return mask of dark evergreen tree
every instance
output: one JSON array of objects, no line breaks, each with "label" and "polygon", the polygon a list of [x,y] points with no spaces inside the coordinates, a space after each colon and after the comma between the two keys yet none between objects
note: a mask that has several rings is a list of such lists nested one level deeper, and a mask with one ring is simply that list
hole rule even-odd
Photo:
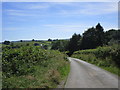
[{"label": "dark evergreen tree", "polygon": [[90,28],[86,31],[83,33],[83,35],[81,45],[81,49],[91,49],[95,48],[99,46],[102,46],[105,42],[104,31],[102,30],[104,30],[102,26],[101,26],[99,22],[94,29],[94,27]]},{"label": "dark evergreen tree", "polygon": [[81,38],[81,35],[79,33],[78,35],[75,33],[70,40],[68,46],[68,48],[67,48],[69,52],[68,54],[70,57],[73,53],[75,51],[79,50],[79,42]]},{"label": "dark evergreen tree", "polygon": [[90,28],[86,31],[83,33],[83,37],[81,43],[81,49],[91,49],[96,48],[97,44],[97,42],[96,44],[97,40],[96,31],[94,27],[93,27],[91,28]]},{"label": "dark evergreen tree", "polygon": [[103,29],[104,30],[102,26],[101,27],[100,23],[97,24],[95,30],[96,28],[96,34],[97,38],[96,36],[97,41],[97,43],[96,41],[97,46],[102,46],[105,42],[105,38],[104,33]]}]

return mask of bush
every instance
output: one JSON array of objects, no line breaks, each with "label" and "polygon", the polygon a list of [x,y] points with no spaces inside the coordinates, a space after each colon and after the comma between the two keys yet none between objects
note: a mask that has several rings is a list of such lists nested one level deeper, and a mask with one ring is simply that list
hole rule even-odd
[{"label": "bush", "polygon": [[120,68],[120,45],[117,45],[113,46],[113,47],[110,53],[112,57],[112,59],[116,65]]},{"label": "bush", "polygon": [[23,87],[28,88],[34,87],[32,88],[46,88],[44,87],[53,88],[57,86],[55,85],[58,85],[62,79],[66,79],[65,78],[69,72],[69,64],[67,60],[66,62],[66,56],[62,53],[56,50],[48,50],[40,49],[40,47],[38,46],[25,46],[23,47],[17,48],[11,49],[13,48],[9,48],[9,49],[4,47],[3,50],[2,67],[3,73],[2,82],[3,88],[19,88]]},{"label": "bush", "polygon": [[39,46],[39,44],[38,43],[34,43],[34,46]]},{"label": "bush", "polygon": [[20,48],[12,49],[12,48],[4,50],[3,51],[3,56],[2,60],[3,64],[2,62],[3,68],[2,67],[3,71],[3,74],[7,76],[8,77],[9,77],[14,74],[15,75],[23,75],[29,73],[34,70],[32,67],[33,65],[37,65],[41,63],[43,60],[47,60],[54,57],[54,56],[50,54],[54,52],[49,52],[51,51],[47,52],[46,50],[39,49],[39,47],[22,47]]},{"label": "bush", "polygon": [[3,44],[8,45],[10,44],[10,41],[4,41]]},{"label": "bush", "polygon": [[[96,65],[101,67],[105,69],[107,68],[107,70],[108,70],[114,73],[118,74],[118,72],[117,72],[120,67],[120,45],[116,44],[115,45],[109,46],[99,47],[95,49],[92,49],[82,50],[74,52],[75,53],[71,56],[73,57],[81,59],[88,62]],[[111,69],[111,67],[114,68],[113,71]]]}]

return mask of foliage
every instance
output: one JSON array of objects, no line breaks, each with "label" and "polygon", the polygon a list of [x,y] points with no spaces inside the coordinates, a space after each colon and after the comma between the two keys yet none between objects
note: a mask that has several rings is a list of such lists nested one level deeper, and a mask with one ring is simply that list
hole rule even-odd
[{"label": "foliage", "polygon": [[95,42],[97,42],[97,38],[96,31],[94,27],[93,27],[91,28],[90,28],[86,31],[83,33],[83,36],[81,44],[81,49],[89,49],[92,48],[90,49],[95,48],[97,47],[97,43]]},{"label": "foliage", "polygon": [[107,45],[111,45],[115,44],[120,43],[120,30],[112,30],[114,29],[104,32],[104,31],[103,27],[102,27],[99,22],[94,29],[94,27],[90,28],[82,34],[82,36],[79,34],[73,34],[69,41],[65,42],[58,40],[53,40],[52,45],[52,49],[63,51],[68,51],[67,54],[67,55],[71,56],[72,55],[74,51],[89,49],[93,49],[98,47],[101,46]]},{"label": "foliage", "polygon": [[[116,44],[117,45],[109,46],[99,47],[95,49],[82,50],[74,52],[75,53],[71,56],[73,57],[81,59],[86,61],[90,63],[92,63],[103,68],[105,68],[105,69],[117,74],[118,74],[118,71],[120,67],[120,45]],[[114,70],[111,70],[111,68],[114,68]]]},{"label": "foliage", "polygon": [[112,59],[119,68],[120,68],[120,45],[117,45],[113,46],[113,48],[110,53],[110,54],[112,57]]},{"label": "foliage", "polygon": [[52,42],[52,46],[51,49],[62,51],[66,51],[67,50],[68,40],[57,40]]},{"label": "foliage", "polygon": [[104,35],[104,31],[102,30],[104,30],[102,26],[101,27],[100,23],[97,24],[95,30],[96,28],[96,41],[97,39],[96,44],[97,44],[96,47],[99,46],[103,46],[105,37]]},{"label": "foliage", "polygon": [[5,48],[9,49],[8,48],[10,49],[11,48],[18,48],[26,46],[39,46],[41,48],[48,50],[49,49],[50,51],[51,47],[51,42],[49,41],[25,41],[19,42],[21,41],[14,41],[16,42],[11,42],[10,45],[3,45],[5,44],[1,45],[4,47],[2,47],[3,49]]},{"label": "foliage", "polygon": [[[66,71],[64,70],[67,70],[67,73],[69,72],[69,64],[67,60],[66,61],[66,56],[58,51],[52,50],[45,50],[40,48],[40,46],[21,46],[23,47],[15,48],[8,48],[4,47],[3,50],[2,64],[3,68],[2,67],[3,73],[3,88],[16,88],[25,87],[23,88],[37,87],[56,87],[56,85],[58,85],[62,79],[66,77],[66,74],[64,74]],[[63,71],[65,72],[61,72],[61,70]],[[11,46],[6,46],[9,47]],[[16,82],[17,80],[17,84]],[[53,76],[50,76],[51,75]]]},{"label": "foliage", "polygon": [[52,41],[53,40],[49,38],[48,41]]},{"label": "foliage", "polygon": [[109,44],[114,44],[116,41],[118,43],[120,39],[120,30],[116,30],[112,29],[110,30],[105,32],[105,43],[111,45]]},{"label": "foliage", "polygon": [[81,49],[91,49],[95,48],[99,46],[102,46],[104,43],[104,35],[103,28],[100,24],[99,22],[96,26],[96,28],[93,27],[88,29],[88,30],[83,33],[82,41],[81,45]]},{"label": "foliage", "polygon": [[68,44],[67,50],[69,51],[68,55],[70,56],[74,53],[72,52],[79,50],[79,45],[80,47],[79,43],[81,39],[81,35],[79,33],[78,35],[75,33],[70,40]]},{"label": "foliage", "polygon": [[34,46],[39,46],[39,44],[38,43],[34,43]]},{"label": "foliage", "polygon": [[10,44],[10,41],[4,41],[3,44],[8,45]]}]

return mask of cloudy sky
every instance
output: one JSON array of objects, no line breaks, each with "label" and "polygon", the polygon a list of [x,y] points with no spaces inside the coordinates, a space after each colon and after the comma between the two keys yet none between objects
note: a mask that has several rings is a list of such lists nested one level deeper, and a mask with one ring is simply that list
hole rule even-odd
[{"label": "cloudy sky", "polygon": [[[93,26],[97,26],[96,25],[99,21],[104,28],[105,32],[106,31],[113,28],[116,29],[118,24],[118,3],[116,2],[3,2],[2,5],[2,13],[3,35],[2,41],[7,40],[23,40],[40,39],[44,40],[49,38],[54,39],[63,39],[70,38],[74,33],[78,33],[82,34],[84,31]],[[6,1],[8,0],[3,0]]]}]

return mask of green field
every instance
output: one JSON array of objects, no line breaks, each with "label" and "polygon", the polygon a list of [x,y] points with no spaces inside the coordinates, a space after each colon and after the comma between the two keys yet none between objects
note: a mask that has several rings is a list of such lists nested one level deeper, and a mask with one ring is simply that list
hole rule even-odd
[{"label": "green field", "polygon": [[[47,41],[45,42],[14,42],[13,44],[7,45],[3,45],[3,49],[2,54],[3,52],[2,59],[2,67],[3,72],[2,83],[3,83],[2,87],[5,88],[54,88],[58,86],[62,80],[65,80],[69,72],[69,62],[66,57],[67,57],[66,55],[62,53],[57,50],[49,50],[49,48],[45,49],[40,46],[40,44],[47,45],[50,47],[50,43],[52,43]],[[39,45],[34,45],[35,43],[39,43]],[[28,44],[30,45],[27,45]]]},{"label": "green field", "polygon": [[3,48],[7,46],[7,47],[12,46],[12,47],[16,47],[29,46],[41,46],[42,44],[42,48],[47,49],[51,49],[51,41],[21,41],[23,42],[18,41],[16,42],[12,42],[8,45],[4,45],[4,43],[2,46]]}]

